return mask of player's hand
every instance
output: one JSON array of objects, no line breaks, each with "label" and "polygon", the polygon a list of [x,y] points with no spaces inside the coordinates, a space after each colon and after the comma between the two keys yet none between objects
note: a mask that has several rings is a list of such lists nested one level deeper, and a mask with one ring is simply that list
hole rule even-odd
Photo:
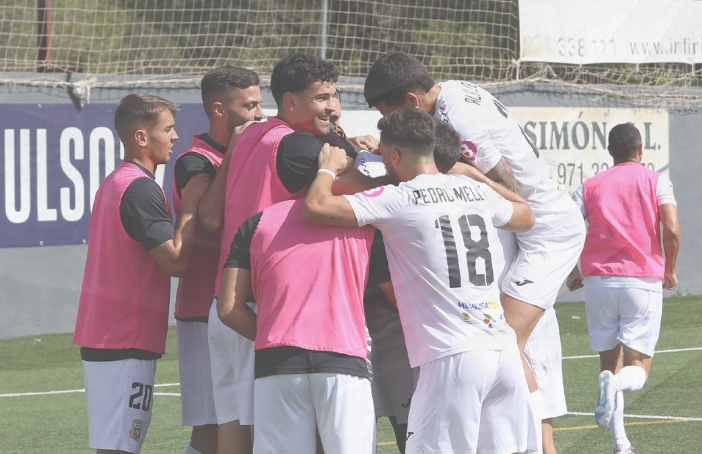
[{"label": "player's hand", "polygon": [[324,144],[319,154],[318,161],[319,168],[325,168],[333,171],[338,175],[344,173],[349,167],[349,161],[347,158],[346,152],[342,149],[337,147],[331,146],[328,144]]},{"label": "player's hand", "polygon": [[677,287],[678,281],[677,274],[674,272],[669,272],[665,271],[664,279],[663,288],[669,290],[673,290]]},{"label": "player's hand", "polygon": [[578,266],[576,266],[571,272],[567,278],[566,281],[567,288],[571,291],[574,291],[584,286],[583,282],[584,278]]},{"label": "player's hand", "polygon": [[197,205],[200,199],[212,183],[212,179],[205,173],[200,173],[190,179],[182,191],[182,203],[183,211],[194,213],[197,211]]},{"label": "player's hand", "polygon": [[356,147],[365,150],[372,152],[375,152],[379,150],[379,140],[372,136],[368,135],[363,136],[348,138],[348,141]]},{"label": "player's hand", "polygon": [[235,127],[231,138],[227,148],[227,153],[231,153],[234,148],[237,141],[240,135],[251,125],[258,122],[254,120],[252,120],[240,125]]}]

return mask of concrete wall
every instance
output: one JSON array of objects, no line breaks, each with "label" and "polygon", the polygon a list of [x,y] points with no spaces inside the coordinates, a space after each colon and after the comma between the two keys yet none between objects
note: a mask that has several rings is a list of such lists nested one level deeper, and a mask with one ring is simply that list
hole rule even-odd
[{"label": "concrete wall", "polygon": [[[13,337],[49,333],[72,332],[74,325],[87,247],[86,245],[0,248],[0,337]],[[670,178],[674,182],[683,234],[683,245],[679,258],[678,270],[680,281],[679,291],[702,295],[702,240],[696,233],[702,220],[702,209],[699,202],[701,192],[698,184],[702,171],[702,112],[669,111]],[[580,89],[557,88],[540,85],[520,85],[491,90],[507,107],[566,107],[575,109],[585,107],[632,108],[633,104],[615,97]],[[65,89],[15,87],[3,86],[0,90],[0,104],[17,103],[72,103]],[[342,123],[350,134],[362,133],[362,125],[356,120],[364,116],[352,110],[365,110],[361,93],[345,92],[342,99],[345,112]],[[198,86],[143,90],[182,104],[196,104],[200,102]],[[131,90],[123,89],[93,89],[90,102],[114,104]],[[571,293],[563,289],[558,301],[580,301],[584,299],[583,291]],[[271,95],[265,90],[265,108],[274,109]],[[183,150],[190,140],[182,135],[178,150]],[[1,110],[0,125],[4,122]],[[695,94],[702,97],[702,91]],[[376,118],[376,112],[370,116]]]}]

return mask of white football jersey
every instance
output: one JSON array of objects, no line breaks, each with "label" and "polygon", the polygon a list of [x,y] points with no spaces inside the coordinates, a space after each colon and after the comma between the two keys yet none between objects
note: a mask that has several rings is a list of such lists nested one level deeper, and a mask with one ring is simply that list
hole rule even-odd
[{"label": "white football jersey", "polygon": [[486,185],[460,175],[424,174],[398,186],[388,185],[346,197],[350,204],[360,225],[372,224],[383,233],[389,266],[411,365],[415,367],[440,357],[473,350],[501,350],[514,347],[516,340],[513,330],[506,324],[500,301],[498,282],[504,261],[495,226],[505,225],[512,218],[513,206]]},{"label": "white football jersey", "polygon": [[520,195],[528,201],[534,211],[548,211],[548,205],[561,197],[561,191],[546,162],[539,158],[539,150],[501,103],[488,92],[474,84],[464,81],[447,81],[439,84],[441,88],[436,104],[435,117],[452,125],[461,137],[461,153],[467,159],[475,163],[476,167],[484,173],[490,171],[503,156],[521,187]]}]

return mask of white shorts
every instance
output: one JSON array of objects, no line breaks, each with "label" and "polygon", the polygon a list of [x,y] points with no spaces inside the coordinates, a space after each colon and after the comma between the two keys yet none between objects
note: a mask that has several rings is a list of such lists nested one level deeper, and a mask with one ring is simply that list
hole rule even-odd
[{"label": "white shorts", "polygon": [[529,435],[539,431],[533,426],[536,422],[529,399],[529,393],[518,348],[515,344],[513,349],[502,351],[478,351],[466,352],[440,358],[423,364],[409,415],[406,454],[442,453],[473,454],[477,452],[495,454],[510,454],[518,452],[533,452],[538,449],[540,440],[530,439]]},{"label": "white shorts", "polygon": [[156,367],[156,360],[124,359],[126,360],[97,362],[83,361],[84,378],[89,430],[89,447],[94,449],[113,450],[120,450],[132,453],[139,453],[145,439],[152,417],[154,384]]},{"label": "white shorts", "polygon": [[217,303],[215,298],[209,314],[208,331],[211,370],[217,423],[222,424],[238,420],[241,425],[252,425],[254,421],[254,343],[240,335],[219,320],[216,307]]},{"label": "white shorts", "polygon": [[543,309],[547,309],[553,306],[564,281],[577,262],[583,247],[586,233],[585,225],[582,215],[570,198],[564,196],[554,209],[554,214],[536,214],[536,225],[529,231],[516,235],[517,250],[513,262],[508,259],[509,250],[514,248],[502,241],[509,235],[499,234],[505,253],[505,270],[500,286],[502,291],[512,297]]},{"label": "white shorts", "polygon": [[200,321],[186,321],[176,320],[179,362],[179,372],[181,392],[181,413],[183,426],[200,426],[210,424],[217,424],[212,384],[208,337],[208,324]]},{"label": "white shorts", "polygon": [[[660,331],[662,312],[662,281],[647,282],[636,278],[603,278],[595,276],[585,277],[587,325],[591,340],[590,348],[596,351],[609,351],[621,343],[632,349],[652,357],[654,353]],[[617,283],[624,284],[618,287]]]},{"label": "white shorts", "polygon": [[399,332],[400,337],[397,341],[380,344],[374,344],[369,354],[369,358],[373,369],[372,387],[375,412],[376,417],[385,416],[395,416],[397,423],[402,424],[407,423],[410,405],[419,369],[410,367],[407,351],[402,332]]},{"label": "white shorts", "polygon": [[525,347],[525,356],[532,370],[538,385],[542,404],[541,419],[547,419],[561,416],[567,413],[566,400],[564,390],[562,367],[562,353],[559,326],[554,307],[546,310],[529,337]]},{"label": "white shorts", "polygon": [[371,454],[373,450],[374,419],[370,383],[367,379],[343,374],[327,373],[289,374],[264,377],[255,380],[255,423],[254,454],[316,454],[316,440],[315,431],[318,430],[325,452],[337,454]]}]

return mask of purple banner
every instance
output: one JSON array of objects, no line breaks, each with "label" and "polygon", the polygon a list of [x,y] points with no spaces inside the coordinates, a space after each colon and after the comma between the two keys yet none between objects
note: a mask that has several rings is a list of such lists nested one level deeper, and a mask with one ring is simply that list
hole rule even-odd
[{"label": "purple banner", "polygon": [[[122,145],[113,128],[115,104],[90,104],[79,111],[71,104],[5,104],[0,111],[0,173],[2,180],[0,187],[0,199],[4,208],[0,214],[0,247],[15,247],[81,244],[87,242],[90,214],[95,193],[101,182],[119,163],[124,152]],[[170,163],[157,169],[156,178],[171,200],[173,165],[178,154],[189,146],[193,135],[207,132],[208,124],[201,104],[182,104],[176,119],[176,130],[180,138],[174,145]]]}]

